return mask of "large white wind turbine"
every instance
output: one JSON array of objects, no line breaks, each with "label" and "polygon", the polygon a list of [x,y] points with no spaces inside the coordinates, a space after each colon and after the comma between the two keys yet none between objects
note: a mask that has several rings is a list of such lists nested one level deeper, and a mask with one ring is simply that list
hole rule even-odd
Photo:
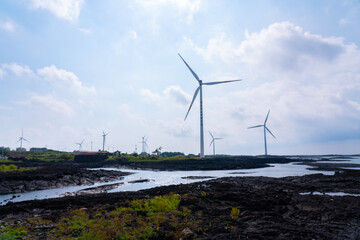
[{"label": "large white wind turbine", "polygon": [[101,151],[104,151],[105,147],[105,143],[106,137],[109,133],[104,134],[106,133],[103,131],[103,136],[102,134],[103,140],[103,150]]},{"label": "large white wind turbine", "polygon": [[78,145],[79,145],[79,152],[82,148],[82,145],[85,139],[82,139],[84,140],[80,143],[74,143]]},{"label": "large white wind turbine", "polygon": [[192,74],[198,82],[199,83],[199,87],[197,88],[195,92],[191,103],[184,120],[185,121],[189,113],[195,99],[196,99],[197,95],[199,92],[200,90],[200,157],[203,158],[204,156],[204,143],[203,124],[203,113],[202,94],[202,85],[214,85],[219,84],[232,82],[241,81],[241,79],[236,80],[220,81],[214,82],[210,82],[204,83],[190,67],[182,57],[179,53],[179,55],[180,57]]},{"label": "large white wind turbine", "polygon": [[210,134],[212,138],[212,140],[209,146],[211,146],[212,143],[213,147],[213,154],[215,157],[215,140],[219,140],[224,138],[215,138],[211,132],[209,131]]},{"label": "large white wind turbine", "polygon": [[22,148],[22,142],[23,140],[30,143],[30,142],[23,137],[23,128],[22,130],[22,134],[18,141],[16,143],[20,141],[20,148]]},{"label": "large white wind turbine", "polygon": [[266,126],[266,125],[270,111],[270,109],[267,114],[266,118],[263,125],[258,125],[250,127],[247,129],[254,128],[263,127],[264,129],[264,136],[265,152],[265,157],[267,154],[267,146],[266,135],[266,131],[268,131],[276,140],[276,138],[272,133]]}]

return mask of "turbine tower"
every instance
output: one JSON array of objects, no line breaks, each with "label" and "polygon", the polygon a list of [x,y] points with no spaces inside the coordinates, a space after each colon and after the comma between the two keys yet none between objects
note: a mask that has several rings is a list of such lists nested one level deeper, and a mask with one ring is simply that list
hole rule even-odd
[{"label": "turbine tower", "polygon": [[147,142],[148,138],[147,137],[145,141],[145,136],[142,137],[142,143],[141,141],[142,145],[142,152],[141,153],[142,155],[147,154],[146,149],[146,147],[149,148],[147,144]]},{"label": "turbine tower", "polygon": [[185,121],[187,117],[195,99],[196,99],[197,95],[199,92],[200,90],[200,157],[203,158],[204,156],[204,142],[203,123],[203,117],[202,90],[202,86],[205,85],[214,85],[219,84],[232,82],[241,81],[241,79],[236,80],[220,81],[214,82],[210,82],[204,83],[190,67],[185,61],[180,54],[178,54],[187,67],[198,82],[199,83],[199,87],[197,88],[195,92],[191,103],[184,120]]},{"label": "turbine tower", "polygon": [[264,129],[264,136],[265,152],[265,156],[267,156],[267,146],[266,135],[266,131],[268,131],[276,140],[276,138],[272,133],[267,127],[266,125],[270,111],[270,109],[267,114],[266,118],[263,125],[258,125],[250,127],[247,129],[254,128],[263,127]]},{"label": "turbine tower", "polygon": [[106,133],[103,131],[103,136],[102,134],[103,140],[103,150],[101,151],[104,151],[105,147],[105,143],[106,137],[109,133],[104,134]]},{"label": "turbine tower", "polygon": [[209,131],[210,134],[212,138],[212,140],[209,146],[210,147],[212,143],[213,147],[213,155],[215,156],[216,155],[215,152],[215,140],[219,140],[224,138],[215,138],[211,132]]},{"label": "turbine tower", "polygon": [[82,145],[85,139],[82,139],[84,140],[80,143],[74,143],[78,145],[79,145],[79,151],[81,151],[82,147]]},{"label": "turbine tower", "polygon": [[23,137],[23,128],[22,130],[22,134],[18,141],[16,142],[17,144],[20,140],[20,148],[22,148],[22,142],[23,140],[30,143],[30,142]]}]

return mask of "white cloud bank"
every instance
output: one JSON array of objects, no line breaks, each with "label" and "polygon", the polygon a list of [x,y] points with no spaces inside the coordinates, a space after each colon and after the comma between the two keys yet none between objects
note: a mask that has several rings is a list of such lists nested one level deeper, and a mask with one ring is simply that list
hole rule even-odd
[{"label": "white cloud bank", "polygon": [[202,5],[204,1],[202,0],[137,0],[137,3],[147,8],[152,7],[157,7],[155,8],[164,7],[175,7],[180,13],[185,14],[186,14],[186,19],[185,19],[187,23],[191,23],[193,19],[193,15],[200,10]]},{"label": "white cloud bank", "polygon": [[33,72],[28,66],[24,65],[20,65],[16,63],[13,63],[9,64],[4,64],[3,63],[2,68],[8,70],[12,72],[17,76],[21,76],[28,75],[30,76],[35,74]]},{"label": "white cloud bank", "polygon": [[9,20],[1,20],[0,18],[0,29],[1,29],[8,32],[12,33],[15,32],[16,28],[16,24],[13,21]]},{"label": "white cloud bank", "polygon": [[57,17],[63,19],[71,21],[76,21],[78,18],[80,14],[81,6],[82,5],[84,1],[82,0],[32,0],[32,2],[31,7],[35,9],[44,9],[49,11]]},{"label": "white cloud bank", "polygon": [[38,75],[43,79],[45,80],[61,86],[70,87],[71,89],[80,93],[94,93],[96,92],[94,87],[87,87],[83,86],[81,81],[79,79],[74,73],[61,69],[56,68],[56,66],[52,65],[49,67],[45,67],[41,69],[37,70]]},{"label": "white cloud bank", "polygon": [[190,95],[185,92],[178,86],[169,86],[161,93],[163,94],[154,93],[150,90],[146,89],[141,89],[140,93],[146,100],[150,102],[161,103],[166,103],[170,100],[171,100],[178,104],[182,106],[190,103]]},{"label": "white cloud bank", "polygon": [[21,104],[29,106],[38,108],[42,108],[55,113],[64,115],[68,117],[72,115],[74,111],[73,110],[69,105],[62,101],[58,100],[51,95],[43,95],[45,96],[35,94],[31,97],[25,102],[19,103]]},{"label": "white cloud bank", "polygon": [[28,66],[15,63],[11,63],[9,64],[2,64],[2,69],[0,69],[0,78],[4,77],[5,71],[11,72],[18,77],[28,76],[32,78],[36,78],[44,80],[49,82],[56,86],[59,86],[70,89],[78,93],[83,94],[93,94],[97,92],[93,86],[89,87],[83,86],[83,84],[76,75],[72,72],[63,69],[59,69],[53,65],[36,70],[38,71],[36,75]]},{"label": "white cloud bank", "polygon": [[[289,22],[273,23],[259,32],[251,33],[245,32],[245,40],[238,42],[230,39],[224,33],[208,41],[206,46],[197,46],[191,39],[185,38],[185,42],[197,53],[210,62],[220,60],[233,66],[234,72],[239,72],[238,67],[245,68],[251,73],[243,77],[246,89],[230,93],[226,96],[218,99],[222,106],[231,106],[222,114],[235,117],[240,130],[262,121],[268,109],[272,111],[271,123],[277,128],[271,128],[279,138],[278,142],[290,141],[294,142],[309,141],[337,141],[341,139],[353,139],[360,135],[357,132],[360,118],[360,51],[354,43],[346,43],[342,37],[327,37],[307,32],[300,27]],[[236,122],[226,119],[231,127],[227,130],[236,129]],[[212,105],[216,109],[217,105]]]}]

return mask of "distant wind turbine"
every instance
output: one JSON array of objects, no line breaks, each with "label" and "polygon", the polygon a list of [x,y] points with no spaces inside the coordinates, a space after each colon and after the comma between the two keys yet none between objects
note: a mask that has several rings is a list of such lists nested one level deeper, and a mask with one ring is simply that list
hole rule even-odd
[{"label": "distant wind turbine", "polygon": [[199,83],[199,87],[197,88],[195,92],[191,103],[184,120],[185,121],[189,113],[194,101],[196,98],[199,91],[200,91],[200,157],[203,158],[204,156],[204,143],[203,124],[203,117],[202,90],[202,85],[214,85],[219,84],[232,82],[241,81],[241,79],[235,80],[222,81],[212,82],[203,83],[203,82],[197,75],[190,67],[185,61],[180,54],[178,54],[187,67],[198,82]]},{"label": "distant wind turbine", "polygon": [[266,131],[268,131],[276,140],[276,138],[272,133],[266,126],[266,125],[270,111],[270,109],[267,114],[266,118],[263,125],[258,125],[250,127],[247,129],[262,127],[264,128],[264,136],[265,152],[265,157],[267,154],[267,146],[266,135]]},{"label": "distant wind turbine", "polygon": [[30,143],[30,142],[23,137],[23,128],[22,130],[22,134],[18,141],[16,142],[17,144],[20,140],[20,148],[22,148],[22,142],[23,140]]},{"label": "distant wind turbine", "polygon": [[212,143],[213,147],[213,155],[215,156],[216,155],[215,152],[215,140],[219,140],[224,138],[215,138],[211,132],[209,131],[210,134],[212,138],[212,140],[209,146],[210,147]]},{"label": "distant wind turbine", "polygon": [[103,131],[103,136],[102,134],[103,140],[103,150],[101,151],[104,151],[105,147],[105,143],[106,137],[109,133],[104,134],[106,133]]},{"label": "distant wind turbine", "polygon": [[141,154],[147,154],[146,150],[146,146],[149,150],[149,148],[147,144],[148,137],[147,139],[147,136],[145,141],[145,136],[142,137],[142,143],[141,141],[142,145],[142,150]]},{"label": "distant wind turbine", "polygon": [[85,139],[82,139],[84,140],[80,143],[74,143],[78,145],[79,145],[79,152],[82,148],[82,145]]}]

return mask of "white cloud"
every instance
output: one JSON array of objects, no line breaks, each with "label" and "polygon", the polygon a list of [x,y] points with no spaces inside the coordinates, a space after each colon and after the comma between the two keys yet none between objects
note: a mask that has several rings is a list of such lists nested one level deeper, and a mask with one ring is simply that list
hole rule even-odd
[{"label": "white cloud", "polygon": [[0,70],[0,79],[2,79],[5,74],[3,70],[1,68]]},{"label": "white cloud", "polygon": [[195,51],[198,54],[203,56],[205,60],[210,61],[215,58],[219,58],[224,61],[228,63],[234,61],[236,56],[236,51],[234,51],[236,47],[232,41],[225,39],[227,38],[225,33],[221,33],[218,37],[213,38],[209,40],[208,45],[204,48],[202,48],[198,46],[190,39],[186,37],[184,37],[185,42],[189,44]]},{"label": "white cloud", "polygon": [[339,22],[340,25],[346,25],[350,23],[350,22],[349,18],[342,18]]},{"label": "white cloud", "polygon": [[33,71],[27,66],[25,65],[23,66],[16,63],[12,63],[10,64],[3,64],[2,67],[4,69],[6,69],[12,72],[16,75],[18,76],[29,75],[34,75]]},{"label": "white cloud", "polygon": [[164,131],[168,134],[175,137],[179,137],[183,138],[184,137],[188,137],[193,136],[191,127],[183,121],[182,120],[178,120],[174,122],[162,121],[161,119],[158,123],[158,127]]},{"label": "white cloud", "polygon": [[78,28],[79,31],[85,34],[90,34],[93,32],[89,29],[81,28]]},{"label": "white cloud", "polygon": [[236,54],[240,57],[242,61],[251,65],[255,65],[265,67],[268,69],[277,70],[283,72],[297,72],[307,70],[316,66],[330,65],[346,52],[346,48],[352,46],[345,46],[342,38],[331,37],[327,38],[304,31],[299,27],[289,22],[283,22],[281,23],[275,23],[264,29],[259,33],[246,34],[246,39],[241,43],[237,49]]},{"label": "white cloud", "polygon": [[39,107],[58,114],[62,114],[67,116],[70,117],[73,113],[74,112],[72,108],[67,104],[54,98],[53,96],[49,95],[42,96],[40,95],[36,95],[36,94],[29,98],[26,102],[19,103],[21,104],[33,107]]},{"label": "white cloud", "polygon": [[11,33],[14,32],[15,32],[16,26],[16,25],[13,21],[9,20],[0,20],[0,29],[2,29],[6,31]]},{"label": "white cloud", "polygon": [[349,100],[348,103],[348,104],[356,110],[360,112],[360,103],[358,102],[353,101]]},{"label": "white cloud", "polygon": [[190,103],[190,96],[185,92],[178,86],[169,86],[161,93],[163,94],[154,93],[150,90],[146,89],[142,89],[140,92],[141,95],[145,97],[147,101],[151,102],[162,103],[166,103],[170,100],[172,100],[176,103],[182,106]]},{"label": "white cloud", "polygon": [[121,104],[121,105],[117,107],[117,108],[123,117],[125,116],[125,117],[133,123],[139,124],[143,126],[145,126],[146,120],[147,119],[145,119],[137,114],[138,113],[133,112],[131,107],[127,104]]},{"label": "white cloud", "polygon": [[51,67],[45,67],[41,69],[37,70],[38,75],[44,79],[45,80],[61,86],[70,87],[71,89],[76,91],[80,93],[95,93],[96,91],[94,87],[86,87],[82,85],[82,83],[77,76],[73,73],[62,69],[58,69],[53,65],[49,66]]},{"label": "white cloud", "polygon": [[135,30],[132,30],[130,33],[132,39],[136,40],[138,38],[137,33]]},{"label": "white cloud", "polygon": [[32,0],[32,6],[30,7],[37,9],[45,9],[49,11],[59,18],[71,21],[74,21],[78,19],[80,13],[81,7],[84,1],[82,0]]},{"label": "white cloud", "polygon": [[200,10],[202,5],[204,1],[202,0],[137,0],[137,3],[147,8],[152,7],[176,7],[178,11],[184,14],[186,14],[186,21],[187,23],[191,23],[193,19],[193,15]]}]

